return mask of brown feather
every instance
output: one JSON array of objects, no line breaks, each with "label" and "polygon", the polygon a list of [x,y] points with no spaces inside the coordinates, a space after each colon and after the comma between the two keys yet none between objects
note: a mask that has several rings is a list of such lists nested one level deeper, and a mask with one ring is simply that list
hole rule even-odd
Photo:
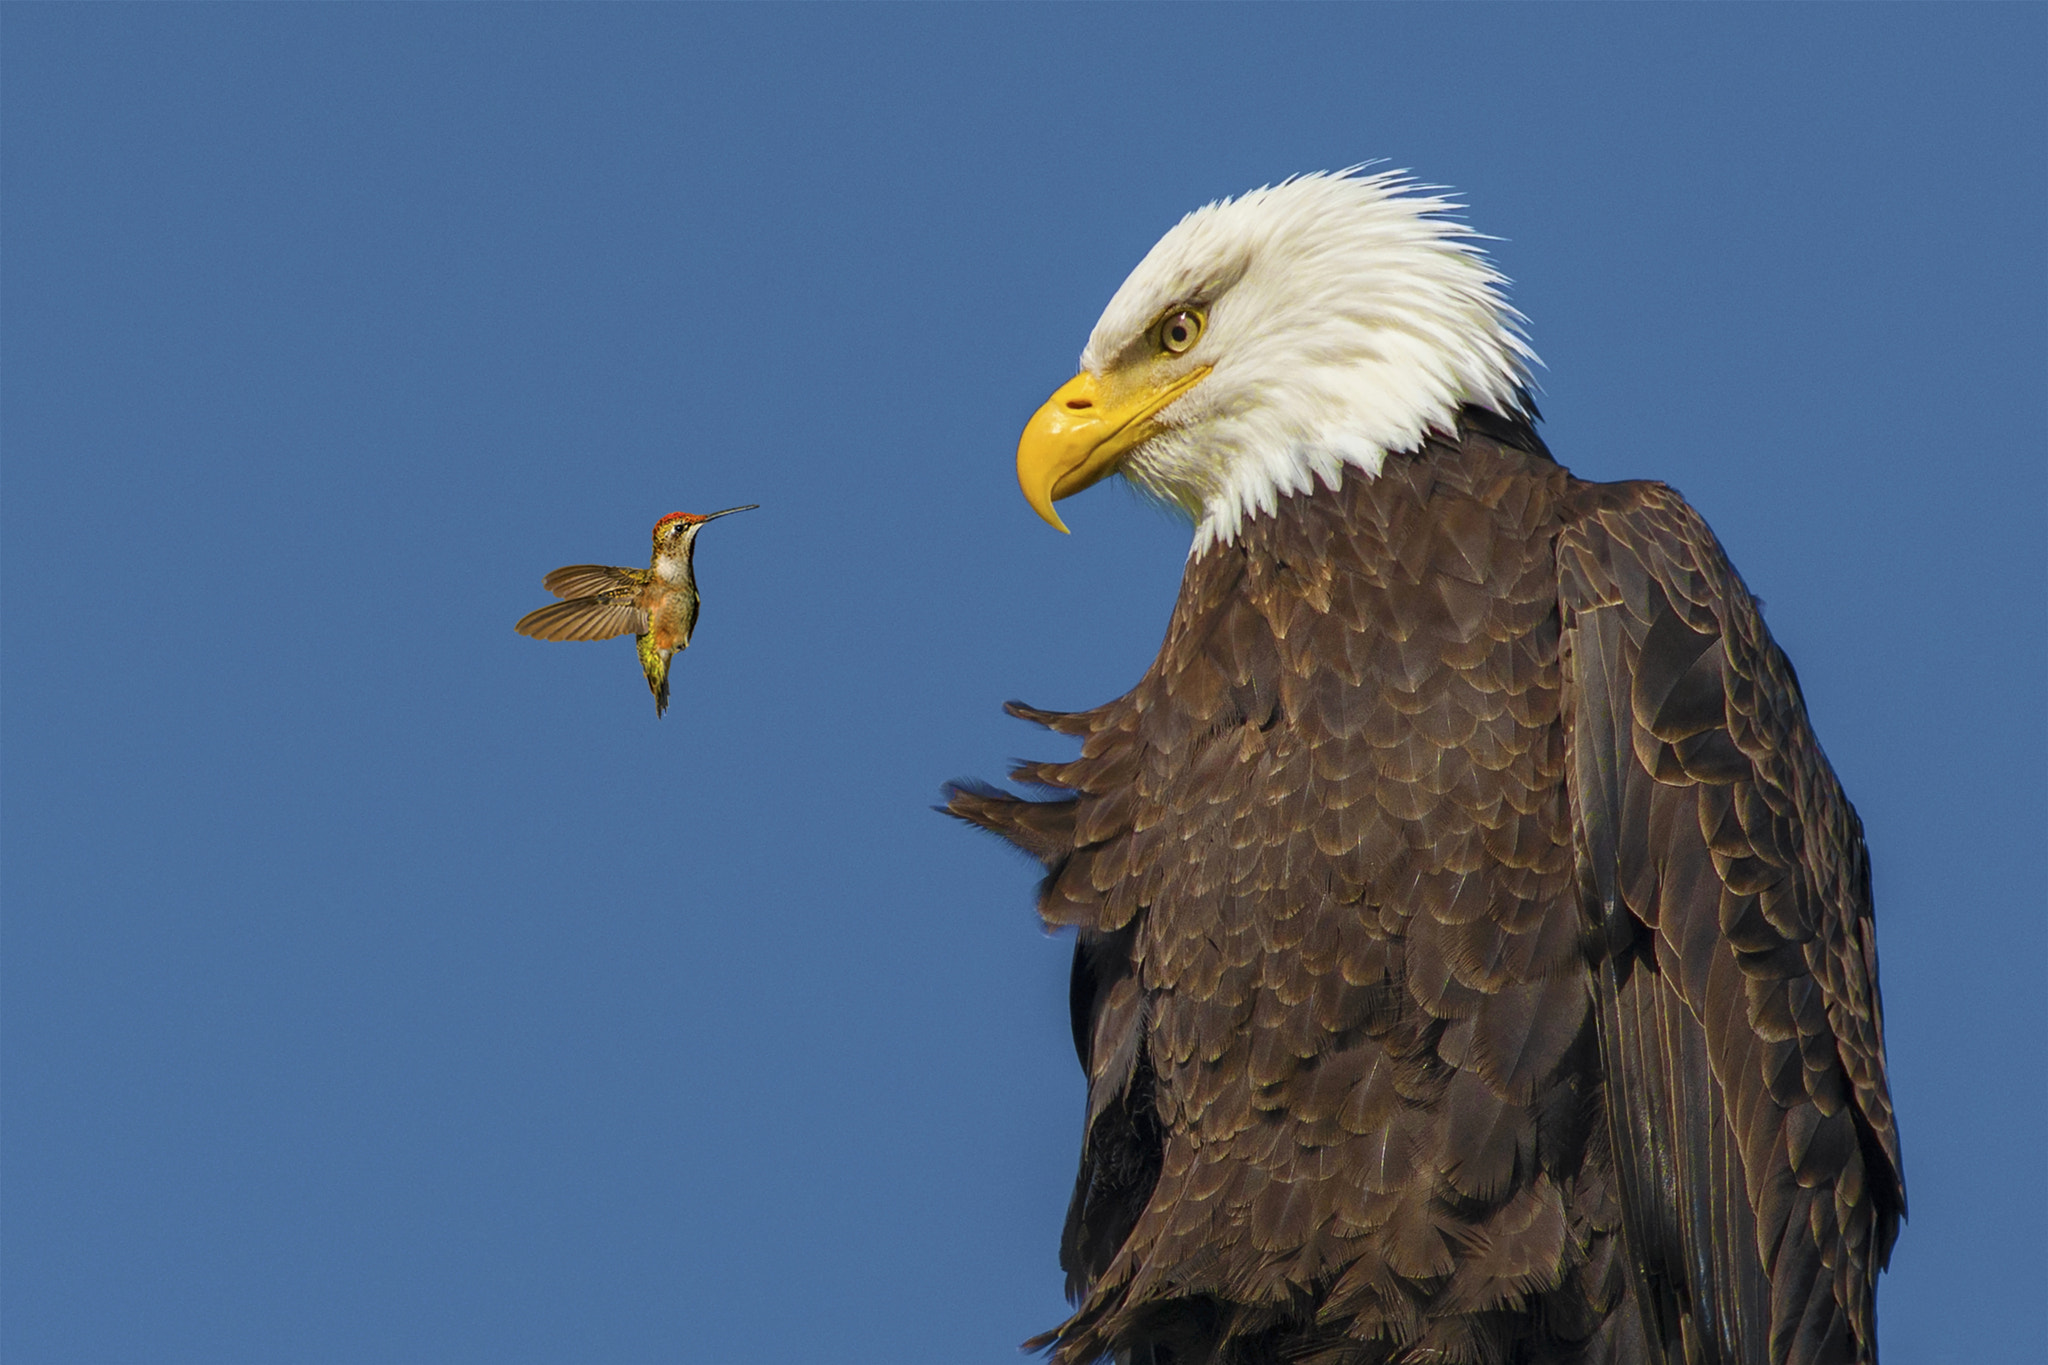
[{"label": "brown feather", "polygon": [[646,613],[630,604],[593,597],[585,597],[550,604],[527,614],[514,625],[517,633],[537,639],[552,641],[581,641],[609,639],[620,635],[645,633],[648,627]]},{"label": "brown feather", "polygon": [[[1631,1246],[1641,1264],[1668,1268],[1639,1283],[1647,1315],[1689,1360],[1874,1360],[1873,1290],[1904,1204],[1888,1103],[1841,1109],[1844,1066],[1882,1078],[1882,1042],[1874,980],[1833,969],[1841,955],[1815,950],[1830,942],[1869,943],[1870,913],[1860,831],[1808,728],[1790,668],[1769,641],[1753,601],[1698,518],[1661,485],[1577,485],[1576,515],[1559,543],[1580,710],[1595,721],[1580,740],[1578,804],[1593,810],[1648,809],[1647,838],[1610,845],[1593,829],[1579,851],[1590,882],[1612,888],[1609,914],[1622,934],[1649,933],[1651,950],[1601,1017]],[[1849,1166],[1865,1131],[1890,1158],[1875,1188]],[[1850,1245],[1830,1212],[1819,1235],[1808,1212],[1840,1203],[1859,1214],[1860,1244]],[[1800,1188],[1827,1191],[1824,1206]],[[1631,992],[1656,1009],[1626,1005]]]},{"label": "brown feather", "polygon": [[1009,710],[1083,742],[1080,758],[1018,771],[1061,795],[1042,804],[962,783],[948,809],[1022,847],[1050,870],[1039,903],[1046,924],[1077,927],[1072,1024],[1089,1087],[1085,1139],[1061,1251],[1076,1314],[1040,1340],[1060,1365],[1108,1358],[1199,1361],[1797,1362],[1872,1359],[1871,1288],[1904,1207],[1884,1072],[1861,833],[1807,727],[1796,686],[1733,571],[1691,510],[1660,485],[1584,485],[1553,464],[1524,424],[1470,412],[1464,429],[1365,476],[1289,499],[1190,561],[1159,659],[1126,697],[1084,713]]},{"label": "brown feather", "polygon": [[600,565],[572,565],[553,570],[542,579],[543,588],[560,598],[632,596],[647,582],[647,571]]}]

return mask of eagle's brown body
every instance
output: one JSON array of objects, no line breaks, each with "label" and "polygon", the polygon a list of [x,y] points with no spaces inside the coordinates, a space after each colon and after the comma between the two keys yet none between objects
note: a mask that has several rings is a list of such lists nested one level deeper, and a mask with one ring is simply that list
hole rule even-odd
[{"label": "eagle's brown body", "polygon": [[1050,868],[1040,905],[1047,924],[1077,928],[1072,1024],[1090,1090],[1081,1160],[1061,1255],[1079,1311],[1046,1340],[1056,1361],[1215,1362],[1842,1362],[1874,1359],[1873,1285],[1904,1208],[1898,1149],[1885,1082],[1866,856],[1857,820],[1811,734],[1794,675],[1709,531],[1664,485],[1582,483],[1552,462],[1526,424],[1467,409],[1461,432],[1255,516],[1190,562],[1160,655],[1132,693],[1082,714],[1013,710],[1084,741],[1080,758],[1019,771],[1067,795],[1038,803],[967,785],[950,809],[1025,846]]}]

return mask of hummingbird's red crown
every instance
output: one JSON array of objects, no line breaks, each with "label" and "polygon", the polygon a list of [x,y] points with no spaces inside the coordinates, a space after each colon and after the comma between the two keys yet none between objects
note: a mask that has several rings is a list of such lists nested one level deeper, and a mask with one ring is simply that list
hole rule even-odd
[{"label": "hummingbird's red crown", "polygon": [[660,519],[656,524],[654,529],[656,536],[672,523],[678,523],[684,526],[697,526],[730,513],[755,509],[758,505],[749,505],[731,508],[707,514],[694,514],[683,512],[673,512]]}]

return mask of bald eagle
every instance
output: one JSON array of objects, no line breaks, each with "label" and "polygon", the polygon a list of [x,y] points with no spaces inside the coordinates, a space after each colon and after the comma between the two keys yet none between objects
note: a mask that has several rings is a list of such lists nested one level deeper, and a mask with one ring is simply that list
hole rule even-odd
[{"label": "bald eagle", "polygon": [[1875,1360],[1874,1289],[1906,1205],[1887,1083],[1867,857],[1859,821],[1813,736],[1795,675],[1712,533],[1669,486],[1576,480],[1536,435],[1522,322],[1453,203],[1400,174],[1353,171],[1297,178],[1192,212],[1160,240],[1108,303],[1070,380],[1030,420],[1017,453],[1023,494],[1056,527],[1054,503],[1115,472],[1191,518],[1193,546],[1161,652],[1132,692],[1087,712],[1009,711],[1081,741],[1079,758],[1019,768],[1039,798],[957,782],[947,808],[1041,859],[1043,922],[1076,930],[1070,1017],[1088,1088],[1079,1166],[1060,1251],[1074,1314],[1035,1342],[1058,1363],[1642,1362],[1798,1365]]}]

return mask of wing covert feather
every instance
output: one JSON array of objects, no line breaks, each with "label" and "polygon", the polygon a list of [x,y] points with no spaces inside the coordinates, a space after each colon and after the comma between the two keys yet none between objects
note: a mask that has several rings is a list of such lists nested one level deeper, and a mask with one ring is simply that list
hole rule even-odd
[{"label": "wing covert feather", "polygon": [[1867,858],[1858,821],[1812,735],[1794,674],[1765,629],[1754,601],[1702,521],[1670,489],[1658,484],[1578,485],[1579,512],[1558,541],[1578,858],[1608,952],[1595,984],[1603,1071],[1639,1296],[1672,1362],[1800,1364],[1875,1359],[1873,1288],[1905,1208],[1898,1145],[1886,1085]]}]

